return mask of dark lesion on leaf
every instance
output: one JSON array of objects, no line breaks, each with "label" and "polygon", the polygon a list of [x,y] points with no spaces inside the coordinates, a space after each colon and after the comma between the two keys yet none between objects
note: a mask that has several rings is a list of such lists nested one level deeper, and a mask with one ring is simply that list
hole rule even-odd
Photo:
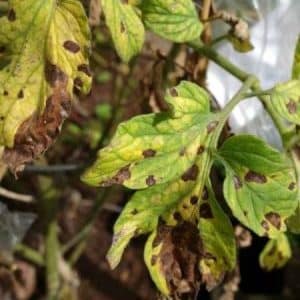
[{"label": "dark lesion on leaf", "polygon": [[[69,114],[71,110],[71,97],[67,90],[68,78],[66,74],[56,66],[48,62],[45,69],[46,80],[52,89],[52,95],[47,98],[45,107],[42,113],[37,112],[25,121],[19,128],[16,134],[13,148],[5,148],[3,159],[11,170],[15,174],[23,169],[25,164],[31,161],[44,152],[51,145],[58,134],[61,126],[64,120]],[[23,92],[19,96],[24,93]]]},{"label": "dark lesion on leaf", "polygon": [[198,197],[194,195],[194,197],[193,195],[190,199],[190,203],[193,205],[197,204],[198,200],[199,200]]},{"label": "dark lesion on leaf", "polygon": [[162,245],[161,249],[155,262],[159,261],[161,270],[165,277],[172,297],[180,299],[185,299],[184,296],[190,296],[195,297],[200,289],[201,279],[201,275],[199,271],[199,262],[203,256],[203,248],[198,229],[195,225],[189,222],[184,222],[174,227],[163,224],[160,224],[157,231],[156,239],[159,240]]},{"label": "dark lesion on leaf", "polygon": [[249,170],[251,171],[248,171],[245,175],[245,180],[248,182],[254,182],[259,184],[263,184],[267,182],[267,179],[265,175],[264,175],[256,172]]},{"label": "dark lesion on leaf", "polygon": [[201,205],[199,210],[200,216],[200,217],[205,219],[209,219],[213,218],[213,214],[210,206],[209,203],[204,203],[202,204]]},{"label": "dark lesion on leaf", "polygon": [[200,155],[205,151],[205,147],[201,145],[200,145],[197,150],[197,154]]},{"label": "dark lesion on leaf", "polygon": [[191,166],[181,177],[182,180],[186,182],[187,181],[195,181],[197,178],[199,171],[199,167],[195,164]]},{"label": "dark lesion on leaf", "polygon": [[76,42],[69,40],[68,40],[64,42],[63,47],[70,52],[75,54],[79,52],[80,51],[80,47]]},{"label": "dark lesion on leaf", "polygon": [[177,88],[172,88],[168,91],[170,91],[170,95],[173,97],[178,97],[178,93],[176,89]]},{"label": "dark lesion on leaf", "polygon": [[156,155],[156,151],[152,149],[148,149],[144,150],[142,154],[143,154],[144,158],[148,158],[153,157]]},{"label": "dark lesion on leaf", "polygon": [[153,175],[149,175],[146,179],[146,183],[148,186],[152,186],[156,184],[156,181]]},{"label": "dark lesion on leaf", "polygon": [[209,194],[208,190],[206,186],[203,187],[202,196],[202,200],[208,200],[209,198]]},{"label": "dark lesion on leaf", "polygon": [[14,9],[12,8],[10,9],[9,10],[7,14],[7,17],[10,22],[14,22],[16,19],[16,13]]},{"label": "dark lesion on leaf", "polygon": [[92,74],[88,65],[86,64],[82,64],[78,66],[77,69],[78,71],[82,72],[88,76],[89,77],[93,76],[92,75]]},{"label": "dark lesion on leaf", "polygon": [[21,89],[18,94],[17,97],[20,99],[24,98],[24,91]]},{"label": "dark lesion on leaf", "polygon": [[121,33],[125,33],[126,32],[126,28],[123,22],[120,22],[120,31]]},{"label": "dark lesion on leaf", "polygon": [[235,189],[240,189],[243,185],[241,179],[237,176],[235,175],[233,178],[234,185]]},{"label": "dark lesion on leaf", "polygon": [[279,230],[280,230],[281,226],[281,218],[279,214],[275,212],[270,212],[266,214],[265,217],[269,222],[270,223],[276,228]]},{"label": "dark lesion on leaf", "polygon": [[268,230],[269,232],[270,227],[269,229],[269,225],[267,221],[265,220],[264,219],[261,223],[261,225],[267,233]]},{"label": "dark lesion on leaf", "polygon": [[126,180],[130,179],[131,175],[130,168],[130,164],[119,169],[117,173],[109,179],[105,181],[100,182],[100,186],[105,187],[110,186],[114,184],[123,184]]},{"label": "dark lesion on leaf", "polygon": [[291,182],[288,187],[289,190],[294,190],[296,186],[296,183],[295,182]]},{"label": "dark lesion on leaf", "polygon": [[216,121],[211,121],[207,126],[207,132],[208,134],[214,131],[219,123],[219,122],[215,120]]},{"label": "dark lesion on leaf", "polygon": [[290,99],[288,103],[286,105],[287,108],[289,113],[291,114],[295,114],[297,111],[297,104],[294,100]]}]

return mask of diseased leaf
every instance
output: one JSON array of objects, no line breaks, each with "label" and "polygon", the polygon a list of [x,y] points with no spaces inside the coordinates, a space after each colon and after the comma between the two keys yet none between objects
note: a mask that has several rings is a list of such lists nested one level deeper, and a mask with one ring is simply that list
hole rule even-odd
[{"label": "diseased leaf", "polygon": [[273,108],[280,116],[289,121],[296,124],[300,125],[300,80],[292,80],[285,83],[278,84],[272,89],[270,97],[271,104]]},{"label": "diseased leaf", "polygon": [[259,260],[261,267],[267,270],[268,271],[272,271],[272,270],[281,268],[286,265],[286,264],[291,257],[292,255],[291,247],[288,239],[286,235],[284,234],[280,234],[277,239],[272,239],[268,241],[260,255]]},{"label": "diseased leaf", "polygon": [[143,47],[145,32],[143,24],[136,12],[134,7],[129,4],[124,3],[120,0],[102,0],[102,4],[104,13],[106,18],[106,22],[109,28],[117,51],[119,55],[123,61],[128,62],[131,58],[139,53]]},{"label": "diseased leaf", "polygon": [[142,2],[140,7],[142,11],[143,20],[147,28],[162,37],[175,42],[187,42],[199,38],[203,29],[203,26],[199,19],[195,6],[192,0],[147,0]]},{"label": "diseased leaf", "polygon": [[[266,235],[274,239],[281,232],[286,230],[285,220],[294,212],[297,203],[296,198],[297,193],[294,173],[290,163],[281,153],[265,144],[257,138],[248,136],[236,136],[227,140],[220,149],[219,154],[226,170],[226,177],[224,183],[224,195],[234,215],[245,225],[261,236]],[[231,156],[228,152],[233,151]],[[271,164],[274,160],[274,165]]]},{"label": "diseased leaf", "polygon": [[90,44],[90,34],[86,16],[80,1],[74,0],[32,0],[24,1],[10,0],[8,15],[0,19],[0,46],[5,50],[2,59],[6,62],[0,72],[0,144],[6,147],[4,159],[13,171],[18,171],[24,163],[28,162],[47,149],[57,135],[62,122],[69,115],[74,88],[86,93],[90,87],[91,79],[88,67],[88,56]]},{"label": "diseased leaf", "polygon": [[298,192],[297,195],[297,206],[292,216],[289,217],[286,222],[289,231],[295,234],[300,234],[300,150],[299,146],[295,146],[291,151],[293,161],[296,175],[297,181],[295,184],[295,188],[296,188]]},{"label": "diseased leaf", "polygon": [[172,113],[166,113],[141,115],[119,125],[118,129],[109,146],[101,150],[98,155],[98,159],[91,169],[84,174],[83,180],[91,185],[100,186],[107,186],[116,183],[135,189],[142,189],[155,184],[161,184],[183,176],[187,181],[196,179],[201,166],[194,164],[198,153],[205,152],[203,157],[207,157],[204,144],[209,143],[210,137],[218,122],[217,116],[209,112],[209,96],[204,90],[192,83],[182,82],[179,86],[168,91],[166,99],[172,109]]},{"label": "diseased leaf", "polygon": [[300,38],[298,38],[298,39],[295,50],[294,59],[293,67],[292,72],[292,78],[295,79],[300,80]]},{"label": "diseased leaf", "polygon": [[[199,287],[200,279],[210,288],[223,279],[224,273],[233,269],[235,262],[235,240],[230,222],[217,203],[212,193],[208,179],[212,162],[210,147],[215,147],[222,127],[218,126],[220,115],[210,112],[209,94],[193,83],[183,82],[178,86],[168,91],[166,99],[171,108],[171,112],[145,115],[134,118],[120,125],[110,144],[100,152],[96,163],[82,178],[87,182],[94,185],[110,185],[116,183],[132,188],[142,190],[135,193],[123,211],[114,227],[114,239],[107,258],[113,268],[117,265],[125,248],[133,236],[147,233],[151,233],[145,249],[145,259],[153,280],[164,294],[169,295],[194,294]],[[194,241],[190,245],[187,241]]]}]

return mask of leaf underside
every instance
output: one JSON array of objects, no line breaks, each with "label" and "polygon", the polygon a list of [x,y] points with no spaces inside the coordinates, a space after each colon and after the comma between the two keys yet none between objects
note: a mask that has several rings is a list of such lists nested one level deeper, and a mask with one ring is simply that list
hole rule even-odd
[{"label": "leaf underside", "polygon": [[88,66],[88,57],[90,46],[90,34],[87,19],[80,1],[76,0],[30,0],[24,1],[10,0],[8,14],[0,19],[0,41],[2,62],[0,74],[0,144],[5,147],[4,160],[14,172],[20,170],[25,163],[29,162],[48,148],[59,132],[61,124],[70,112],[74,88],[85,93],[90,89],[91,77]]}]

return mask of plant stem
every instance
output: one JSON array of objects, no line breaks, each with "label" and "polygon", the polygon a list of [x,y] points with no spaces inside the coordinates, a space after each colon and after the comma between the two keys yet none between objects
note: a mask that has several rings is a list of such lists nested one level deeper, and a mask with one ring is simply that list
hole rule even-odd
[{"label": "plant stem", "polygon": [[42,267],[45,265],[43,256],[37,251],[23,244],[17,244],[14,249],[14,252],[30,262],[40,267]]},{"label": "plant stem", "polygon": [[[232,63],[226,58],[218,53],[213,49],[200,43],[199,41],[193,41],[188,44],[195,50],[213,61],[232,75],[240,80],[240,81],[244,82],[252,75],[239,68],[239,67]],[[266,109],[270,115],[274,123],[282,137],[283,140],[288,131],[283,121],[276,113],[271,106],[268,97],[262,95],[257,97],[262,101]],[[262,91],[259,80],[257,78],[256,84],[251,87],[252,91],[257,94],[261,93]]]},{"label": "plant stem", "polygon": [[48,300],[52,300],[56,299],[60,284],[59,268],[58,264],[59,260],[59,244],[57,236],[57,225],[56,220],[53,220],[48,226],[46,234],[45,246],[46,250],[45,256],[47,275]]}]

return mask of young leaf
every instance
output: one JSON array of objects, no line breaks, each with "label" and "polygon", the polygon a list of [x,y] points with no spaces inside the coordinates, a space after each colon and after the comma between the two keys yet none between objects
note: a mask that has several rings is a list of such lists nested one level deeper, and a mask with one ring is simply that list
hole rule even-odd
[{"label": "young leaf", "polygon": [[300,37],[299,37],[297,42],[295,51],[293,67],[292,72],[292,78],[295,79],[300,80]]},{"label": "young leaf", "polygon": [[300,125],[300,80],[292,80],[285,83],[278,84],[272,89],[270,97],[271,104],[275,111],[282,117],[291,122]]},{"label": "young leaf", "polygon": [[148,0],[142,2],[140,7],[142,11],[143,20],[147,28],[162,37],[175,42],[187,42],[199,38],[202,32],[203,26],[199,19],[195,6],[192,0]]},{"label": "young leaf", "polygon": [[17,171],[24,163],[28,162],[47,149],[56,136],[63,121],[69,115],[74,88],[86,92],[90,89],[91,79],[88,67],[88,58],[90,43],[90,34],[86,16],[80,1],[74,0],[34,0],[22,1],[10,0],[8,15],[0,19],[0,45],[4,52],[2,57],[4,64],[0,72],[0,144],[6,147],[4,158],[12,170]]},{"label": "young leaf", "polygon": [[220,149],[218,154],[221,158],[226,170],[226,177],[224,183],[224,194],[227,202],[236,217],[245,225],[261,236],[266,235],[272,238],[278,237],[276,236],[286,229],[285,221],[294,211],[297,203],[296,198],[297,193],[294,173],[288,160],[279,152],[253,136],[236,136],[227,140]]},{"label": "young leaf", "polygon": [[[212,161],[211,153],[208,148],[214,148],[220,132],[220,115],[211,113],[210,108],[209,95],[202,89],[193,83],[183,82],[178,86],[168,91],[166,99],[172,110],[168,113],[152,114],[136,117],[120,125],[110,144],[99,152],[97,163],[83,176],[83,180],[93,185],[110,185],[116,183],[132,188],[142,190],[135,193],[123,211],[114,228],[114,240],[107,257],[112,267],[117,265],[125,248],[132,237],[140,234],[151,233],[145,249],[145,259],[153,279],[164,294],[171,295],[196,292],[200,278],[199,263],[203,281],[210,287],[216,284],[226,272],[232,270],[235,263],[235,243],[231,224],[216,202],[210,187],[207,183]],[[183,259],[187,257],[184,267],[175,252]],[[163,259],[167,256],[173,261],[172,266]],[[194,241],[189,246],[185,241]]]},{"label": "young leaf", "polygon": [[272,239],[268,241],[260,255],[259,260],[261,267],[267,270],[268,271],[272,271],[272,270],[281,268],[286,265],[286,264],[291,257],[292,255],[291,247],[288,239],[286,235],[284,234],[280,234],[277,239]]},{"label": "young leaf", "polygon": [[138,54],[141,50],[143,46],[145,33],[143,25],[133,6],[129,5],[131,4],[122,3],[122,0],[102,0],[102,4],[104,13],[106,18],[106,22],[110,30],[117,52],[124,62],[128,62],[134,56]]}]

